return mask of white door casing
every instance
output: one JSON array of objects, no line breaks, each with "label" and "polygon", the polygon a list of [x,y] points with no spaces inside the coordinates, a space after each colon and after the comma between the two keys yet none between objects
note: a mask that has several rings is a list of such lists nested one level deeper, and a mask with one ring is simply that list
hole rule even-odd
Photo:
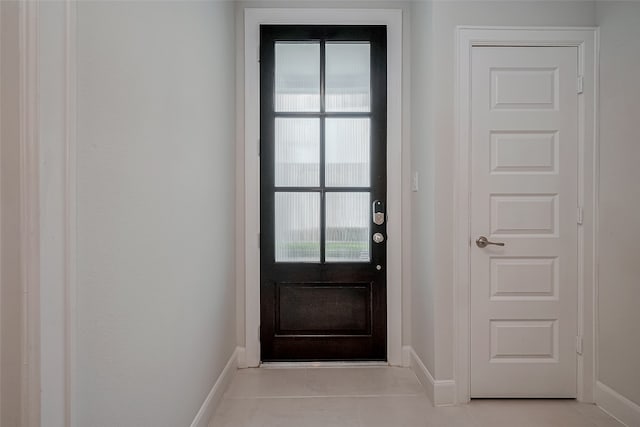
[{"label": "white door casing", "polygon": [[387,170],[387,223],[388,245],[387,273],[387,358],[389,365],[402,365],[402,161],[402,9],[392,9],[300,8],[296,9],[276,8],[246,8],[244,12],[244,111],[242,125],[244,136],[241,141],[244,153],[242,163],[244,170],[244,315],[244,329],[245,347],[240,351],[239,362],[240,367],[254,367],[260,365],[259,324],[260,307],[259,280],[260,275],[258,237],[259,231],[259,158],[258,154],[259,138],[259,68],[258,58],[260,24],[341,25],[385,25],[387,29]]},{"label": "white door casing", "polygon": [[[472,51],[471,116],[471,262],[471,397],[576,397],[577,276],[578,138],[577,47],[497,47],[479,46]],[[506,245],[479,248],[474,241],[481,236]]]},{"label": "white door casing", "polygon": [[472,51],[479,46],[575,47],[578,52],[577,68],[583,83],[583,92],[578,95],[578,202],[583,210],[583,223],[578,227],[577,322],[578,343],[581,351],[577,355],[577,400],[585,402],[593,402],[597,363],[596,345],[597,341],[597,312],[595,304],[598,292],[597,273],[597,248],[598,147],[597,130],[598,29],[593,27],[503,27],[459,26],[456,30],[456,138],[454,164],[454,207],[455,217],[454,240],[454,350],[455,360],[453,377],[456,390],[455,402],[464,403],[470,401],[471,351],[471,253],[475,248],[471,233],[471,77]]}]

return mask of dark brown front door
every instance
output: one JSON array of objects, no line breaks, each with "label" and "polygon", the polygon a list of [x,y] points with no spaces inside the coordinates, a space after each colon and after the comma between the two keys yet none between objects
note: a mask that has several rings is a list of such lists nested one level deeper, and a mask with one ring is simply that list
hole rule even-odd
[{"label": "dark brown front door", "polygon": [[261,82],[261,360],[266,361],[386,360],[386,26],[262,26],[260,56]]}]

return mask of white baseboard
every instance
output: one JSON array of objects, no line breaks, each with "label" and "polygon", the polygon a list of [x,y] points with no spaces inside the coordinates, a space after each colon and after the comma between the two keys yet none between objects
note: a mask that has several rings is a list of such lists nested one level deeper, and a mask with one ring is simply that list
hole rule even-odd
[{"label": "white baseboard", "polygon": [[410,362],[409,365],[415,374],[425,390],[428,397],[431,402],[435,404],[434,393],[434,380],[432,376],[424,364],[414,351],[413,348],[409,347]]},{"label": "white baseboard", "polygon": [[227,363],[202,405],[191,424],[191,427],[208,427],[209,422],[222,399],[225,392],[237,370],[240,348],[236,348]]},{"label": "white baseboard", "polygon": [[599,407],[622,423],[629,427],[640,427],[640,405],[633,402],[601,382],[597,381],[595,389],[595,402]]},{"label": "white baseboard", "polygon": [[246,358],[246,348],[244,347],[237,347],[237,365],[239,369],[243,369],[248,367],[248,366]]},{"label": "white baseboard", "polygon": [[407,346],[402,350],[407,352],[410,360],[409,365],[414,372],[425,389],[430,400],[436,406],[450,406],[456,404],[456,394],[455,381],[451,380],[435,380],[429,371],[412,347]]},{"label": "white baseboard", "polygon": [[411,355],[412,347],[410,346],[403,346],[402,349],[402,366],[405,367],[411,367]]}]

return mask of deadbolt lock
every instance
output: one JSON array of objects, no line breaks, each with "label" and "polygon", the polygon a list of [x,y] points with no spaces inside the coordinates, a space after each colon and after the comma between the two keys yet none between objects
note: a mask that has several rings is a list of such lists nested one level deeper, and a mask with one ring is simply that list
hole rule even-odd
[{"label": "deadbolt lock", "polygon": [[372,238],[375,243],[382,243],[385,239],[382,233],[377,232],[377,233],[374,234]]}]

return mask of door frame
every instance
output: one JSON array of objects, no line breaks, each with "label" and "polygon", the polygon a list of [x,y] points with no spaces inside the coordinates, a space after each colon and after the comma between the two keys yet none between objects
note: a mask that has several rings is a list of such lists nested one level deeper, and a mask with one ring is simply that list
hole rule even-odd
[{"label": "door frame", "polygon": [[244,138],[239,138],[244,154],[244,330],[245,347],[239,358],[239,366],[244,367],[255,367],[261,365],[259,336],[260,316],[260,260],[259,243],[260,221],[260,160],[258,155],[260,134],[259,47],[259,29],[261,24],[340,25],[383,25],[387,26],[387,188],[387,235],[392,237],[388,238],[387,269],[387,360],[390,365],[402,365],[402,49],[402,11],[397,9],[314,9],[246,8],[244,12],[244,123],[238,125],[238,130],[244,133]]},{"label": "door frame", "polygon": [[454,210],[455,214],[454,241],[454,352],[455,356],[454,375],[457,390],[456,395],[458,403],[467,403],[470,399],[470,370],[471,358],[470,311],[471,307],[470,294],[471,274],[470,261],[471,240],[470,231],[470,180],[471,104],[470,100],[471,62],[472,48],[478,46],[531,46],[576,47],[578,51],[578,71],[583,79],[583,92],[578,101],[578,202],[583,210],[583,224],[578,230],[578,336],[582,338],[582,352],[577,354],[577,400],[592,403],[595,382],[597,314],[595,303],[597,294],[597,228],[598,160],[597,117],[598,29],[587,27],[479,27],[458,26],[456,30],[456,85],[455,92],[456,130],[454,164]]}]

